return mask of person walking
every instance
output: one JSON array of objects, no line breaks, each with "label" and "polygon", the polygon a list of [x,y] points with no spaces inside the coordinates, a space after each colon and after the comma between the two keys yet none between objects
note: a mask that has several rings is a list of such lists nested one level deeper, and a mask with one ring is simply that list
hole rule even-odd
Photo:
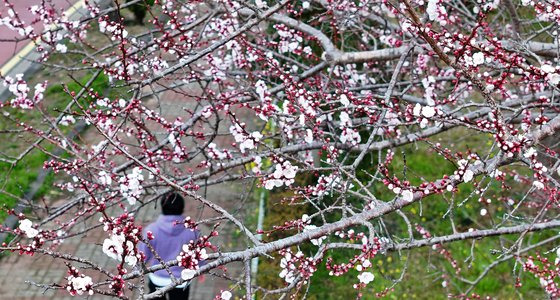
[{"label": "person walking", "polygon": [[[185,203],[184,199],[178,193],[170,192],[162,196],[160,201],[161,205],[162,213],[155,222],[148,225],[144,231],[144,237],[147,237],[147,232],[151,232],[154,238],[149,243],[160,258],[166,262],[176,259],[181,250],[182,246],[189,243],[190,241],[198,239],[200,232],[196,230],[187,229],[183,224],[185,218],[182,214],[184,209]],[[169,272],[164,269],[148,274],[148,286],[151,293],[172,283]],[[185,282],[165,294],[161,297],[155,299],[184,300],[188,299],[189,293],[189,285]],[[146,255],[145,262],[148,267],[161,263],[153,254],[148,245],[141,243],[138,248]],[[173,266],[169,268],[171,272],[176,279],[181,279],[181,274],[182,268],[178,266]]]}]

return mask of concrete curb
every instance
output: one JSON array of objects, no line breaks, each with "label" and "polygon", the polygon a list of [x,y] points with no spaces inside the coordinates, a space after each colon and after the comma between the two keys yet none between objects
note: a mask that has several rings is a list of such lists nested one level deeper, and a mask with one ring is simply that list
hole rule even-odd
[{"label": "concrete curb", "polygon": [[[33,51],[35,48],[35,41],[30,41],[0,68],[0,74],[3,76],[9,76],[13,78],[17,74],[24,74],[24,79],[26,74],[33,74],[36,70],[40,69],[41,65],[34,62],[41,56],[37,52]],[[79,0],[64,12],[68,17],[69,20],[78,20],[82,12],[86,12],[85,4],[85,0]],[[9,98],[10,94],[7,87],[0,83],[0,101],[2,101]],[[105,3],[105,0],[100,1]]]}]

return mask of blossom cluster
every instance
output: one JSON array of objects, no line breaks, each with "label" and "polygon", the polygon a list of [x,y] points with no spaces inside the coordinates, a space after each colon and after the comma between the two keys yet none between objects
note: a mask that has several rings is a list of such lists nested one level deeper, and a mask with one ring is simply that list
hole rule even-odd
[{"label": "blossom cluster", "polygon": [[206,253],[206,249],[202,248],[206,245],[191,241],[191,242],[182,246],[182,250],[177,257],[177,261],[179,262],[179,266],[184,268],[181,273],[181,278],[184,280],[188,280],[192,279],[195,275],[200,266],[200,263],[208,258],[208,254]]},{"label": "blossom cluster", "polygon": [[39,231],[35,228],[33,226],[32,221],[31,221],[28,219],[22,219],[24,220],[20,220],[20,223],[18,227],[23,233],[25,233],[28,238],[32,238],[36,237],[39,233]]},{"label": "blossom cluster", "polygon": [[394,182],[390,183],[388,183],[387,187],[391,190],[403,200],[409,202],[413,201],[414,199],[414,192],[410,186],[406,185],[400,185],[400,181],[396,180]]},{"label": "blossom cluster", "polygon": [[556,86],[560,83],[560,75],[557,71],[557,68],[549,64],[545,64],[541,66],[541,70],[545,75],[546,73],[546,79],[551,85]]},{"label": "blossom cluster", "polygon": [[256,143],[260,141],[263,137],[261,133],[257,131],[253,132],[250,135],[246,134],[242,127],[245,124],[237,124],[230,126],[230,132],[234,138],[241,152],[244,153],[248,150],[252,150],[256,147]]},{"label": "blossom cluster", "polygon": [[[344,188],[346,184],[344,183],[342,178],[340,174],[336,173],[332,173],[327,175],[322,174],[318,179],[316,184],[312,186],[308,186],[307,189],[310,190],[311,195],[319,197],[332,195],[335,190],[340,190]],[[348,183],[348,188],[352,188],[354,184]]]},{"label": "blossom cluster", "polygon": [[290,29],[286,26],[282,24],[279,24],[274,26],[277,32],[280,37],[280,41],[278,44],[278,50],[282,53],[293,53],[300,49],[300,46],[303,41],[303,37],[302,37],[300,32],[296,31],[297,30]]},{"label": "blossom cluster", "polygon": [[264,187],[269,190],[271,190],[276,187],[280,187],[284,185],[289,186],[294,183],[294,179],[296,175],[299,168],[293,165],[287,160],[282,163],[277,163],[275,166],[275,171],[270,175],[264,179]]},{"label": "blossom cluster", "polygon": [[35,85],[34,92],[34,96],[30,98],[28,94],[30,90],[27,83],[23,78],[23,74],[17,74],[15,79],[9,76],[4,77],[3,85],[8,87],[8,90],[16,97],[10,100],[9,102],[12,107],[23,109],[30,109],[32,108],[43,99],[45,90],[46,90],[47,82],[39,83]]},{"label": "blossom cluster", "polygon": [[[474,177],[474,173],[469,167],[469,161],[465,159],[462,159],[457,162],[458,166],[458,169],[454,172],[454,176],[456,180],[461,180],[461,179],[466,183],[470,182],[473,178]],[[475,167],[483,162],[479,161],[476,156],[472,156],[475,160],[473,164]]]},{"label": "blossom cluster", "polygon": [[556,22],[554,23],[560,24],[560,4],[556,1],[549,1],[527,0],[522,0],[521,3],[524,6],[532,6],[537,13],[538,20]]},{"label": "blossom cluster", "polygon": [[[326,238],[326,236],[321,236],[321,237],[314,239],[312,239],[310,240],[312,244],[316,246],[320,246]],[[304,225],[303,230],[304,233],[307,232],[317,229],[317,226],[315,225],[310,224],[308,225]],[[304,218],[305,217],[302,217],[302,221]],[[307,221],[310,222],[310,220]],[[306,216],[305,214],[304,216]]]},{"label": "blossom cluster", "polygon": [[218,300],[229,300],[231,299],[233,295],[232,294],[229,290],[223,290],[213,299]]},{"label": "blossom cluster", "polygon": [[429,20],[432,21],[436,20],[439,22],[441,26],[445,26],[447,23],[446,19],[447,13],[446,9],[445,8],[441,3],[443,1],[437,0],[427,0],[426,12],[428,15]]},{"label": "blossom cluster", "polygon": [[145,177],[142,175],[142,171],[139,167],[135,167],[130,174],[128,174],[120,178],[119,183],[120,181],[120,192],[126,199],[130,205],[134,205],[139,197],[143,192],[143,188],[141,184]]},{"label": "blossom cluster", "polygon": [[361,142],[361,137],[357,129],[352,128],[352,121],[349,114],[347,112],[343,111],[342,111],[339,116],[340,120],[340,127],[342,131],[341,135],[340,136],[340,141],[343,143],[348,143],[352,145],[356,145]]},{"label": "blossom cluster", "polygon": [[319,261],[315,260],[311,257],[307,257],[300,251],[294,254],[290,249],[285,249],[278,252],[283,256],[280,262],[281,272],[279,273],[279,277],[284,279],[287,284],[293,283],[298,277],[305,282],[312,276],[317,269],[317,265]]},{"label": "blossom cluster", "polygon": [[430,119],[433,118],[439,111],[435,107],[431,106],[423,106],[420,104],[416,104],[413,109],[413,115],[418,118],[420,119],[420,126],[421,128],[425,128],[428,124]]},{"label": "blossom cluster", "polygon": [[68,273],[66,289],[72,296],[79,295],[87,294],[92,296],[94,292],[93,289],[93,282],[91,277],[84,274],[80,274],[78,270],[74,267],[70,267]]},{"label": "blossom cluster", "polygon": [[102,247],[102,251],[111,258],[117,261],[126,263],[130,266],[134,266],[143,259],[143,254],[137,250],[137,245],[141,238],[142,228],[134,224],[134,219],[131,214],[125,213],[115,218],[108,219],[101,217],[100,222],[104,224],[103,230],[109,234],[109,237],[104,240]]},{"label": "blossom cluster", "polygon": [[[558,262],[558,257],[554,263],[547,258],[539,254],[535,256],[531,256],[527,257],[523,264],[523,270],[532,274],[539,279],[540,285],[551,299],[559,298],[560,294],[560,287],[555,281],[558,277],[560,269]],[[556,250],[556,256],[559,256],[560,251]]]},{"label": "blossom cluster", "polygon": [[362,272],[361,274],[357,276],[360,282],[361,283],[365,285],[366,285],[372,281],[373,281],[375,277],[374,276],[371,272]]},{"label": "blossom cluster", "polygon": [[127,240],[125,235],[121,233],[122,234],[114,234],[110,237],[104,240],[102,248],[104,253],[111,258],[120,262],[124,255],[124,260],[127,264],[131,266],[135,266],[141,257],[140,253],[134,250],[136,249],[135,245],[132,240]]}]

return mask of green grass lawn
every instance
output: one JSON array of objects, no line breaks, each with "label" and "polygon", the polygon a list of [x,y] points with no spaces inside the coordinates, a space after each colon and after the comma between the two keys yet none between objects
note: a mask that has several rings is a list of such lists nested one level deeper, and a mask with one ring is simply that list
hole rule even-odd
[{"label": "green grass lawn", "polygon": [[[455,278],[459,276],[468,280],[475,280],[481,272],[499,256],[493,250],[500,250],[500,241],[506,246],[511,246],[517,235],[502,237],[494,237],[476,241],[473,250],[474,256],[471,257],[471,242],[456,242],[443,245],[458,263],[461,270],[458,276],[448,260],[429,247],[396,253],[380,254],[373,260],[375,279],[363,292],[365,299],[376,299],[376,293],[381,292],[396,280],[406,266],[406,272],[402,282],[398,284],[383,298],[392,299],[447,299],[449,293],[456,295],[470,286]],[[427,143],[420,142],[395,149],[395,158],[391,166],[394,175],[417,185],[426,180],[436,180],[447,174],[452,174],[456,167],[442,156],[437,154]],[[533,275],[521,272],[523,287],[515,288],[516,279],[520,266],[515,267],[515,261],[511,260],[497,266],[474,288],[473,292],[482,296],[489,296],[501,299],[513,299],[521,296],[533,298],[542,298],[546,295]],[[441,195],[433,195],[403,209],[412,224],[418,223],[436,236],[453,233],[450,216],[443,217],[451,204],[451,192]],[[353,270],[340,277],[329,276],[323,260],[318,270],[313,276],[308,290],[307,299],[330,299],[355,298],[357,291],[351,286],[357,282],[358,271]],[[480,218],[479,212],[483,206],[478,201],[478,197],[472,193],[474,189],[473,184],[462,184],[454,196],[455,202],[452,218],[457,231],[466,231],[470,228],[491,228],[490,218]],[[468,149],[482,156],[489,153],[492,138],[484,134],[469,135],[464,129],[450,131],[432,138],[431,142],[440,142],[454,151]],[[270,193],[266,215],[265,230],[280,224],[287,220],[299,218],[305,211],[305,207],[280,204],[282,198],[292,196],[287,193],[276,193]],[[260,259],[258,282],[267,288],[277,288],[283,286],[283,280],[277,275],[280,273],[279,260],[278,256],[275,260]],[[507,196],[516,191],[516,183],[508,179],[508,184],[512,186],[512,190],[503,190],[500,183],[493,181],[489,186],[485,196],[494,202],[486,207],[496,221],[504,214],[504,205],[496,200],[501,196]],[[394,215],[382,219],[392,233],[397,232],[402,237],[406,237],[406,224]],[[328,252],[325,258],[333,258],[336,263],[345,263],[358,252],[349,250],[337,250]],[[395,196],[382,183],[373,184],[372,191],[380,200],[390,200]],[[375,171],[377,158],[375,153],[360,165],[362,180],[366,179],[365,173]],[[557,233],[553,231],[532,234],[532,240],[541,240]],[[318,248],[308,244],[298,247],[309,255]],[[299,178],[302,184],[315,180],[309,175],[305,178]],[[441,284],[445,275],[448,285],[445,289]],[[282,233],[272,234],[271,238],[283,237]],[[457,203],[466,199],[464,205],[457,207]],[[304,286],[299,296],[303,295],[308,288]],[[329,221],[337,221],[337,216],[333,215]],[[415,231],[415,239],[421,239],[420,235]],[[406,162],[406,177],[402,171]],[[514,167],[520,172],[525,172],[519,167]]]},{"label": "green grass lawn", "polygon": [[[47,154],[37,148],[32,150],[22,159],[14,165],[0,161],[0,189],[6,193],[0,193],[0,204],[7,208],[12,208],[17,204],[18,198],[22,198],[29,189],[30,185],[37,177],[45,162],[48,158]],[[1,153],[10,157],[15,157],[38,138],[28,133],[3,133],[2,140]],[[66,93],[62,84],[49,85],[44,94],[45,98],[42,103],[47,111],[55,115],[60,111],[71,101],[71,97]],[[16,128],[14,121],[21,121],[40,128],[42,117],[39,112],[33,110],[23,111],[8,108],[3,110],[10,113],[10,118],[0,117],[0,130],[10,130]],[[90,87],[99,94],[105,94],[109,86],[108,78],[101,74]],[[35,199],[44,196],[52,185],[53,175],[48,175],[42,186],[34,196]],[[91,78],[91,74],[83,76],[79,83],[75,82],[68,82],[66,86],[68,90],[78,92],[85,83]],[[56,147],[43,141],[41,146],[48,151],[52,151]],[[0,223],[8,216],[6,210],[0,210]],[[64,134],[71,131],[71,127],[61,127]],[[42,76],[38,76],[30,81],[41,81]]]}]

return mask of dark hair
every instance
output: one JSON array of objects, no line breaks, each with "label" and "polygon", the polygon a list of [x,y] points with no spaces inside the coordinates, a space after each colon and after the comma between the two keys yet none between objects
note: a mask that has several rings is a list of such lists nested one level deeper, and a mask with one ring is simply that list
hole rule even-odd
[{"label": "dark hair", "polygon": [[175,192],[171,192],[164,194],[161,198],[161,206],[163,215],[181,215],[183,212],[185,204],[184,200],[182,196]]}]

